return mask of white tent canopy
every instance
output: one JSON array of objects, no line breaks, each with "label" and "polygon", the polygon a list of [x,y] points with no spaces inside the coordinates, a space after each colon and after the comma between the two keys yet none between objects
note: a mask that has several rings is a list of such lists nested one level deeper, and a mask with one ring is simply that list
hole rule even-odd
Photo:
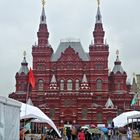
[{"label": "white tent canopy", "polygon": [[57,133],[60,138],[61,136],[58,130],[52,120],[46,115],[38,108],[34,106],[22,103],[20,115],[20,119],[34,118],[39,120],[41,122],[45,122],[49,124]]},{"label": "white tent canopy", "polygon": [[[114,125],[116,127],[122,127],[130,123],[132,123],[132,119],[129,119],[128,121],[128,117],[135,115],[140,114],[140,111],[128,111],[130,112],[125,112],[121,114],[113,119]],[[136,122],[138,120],[133,120],[133,122]]]},{"label": "white tent canopy", "polygon": [[0,96],[0,140],[19,140],[19,135],[20,119],[20,113],[21,103],[15,100],[8,98]]}]

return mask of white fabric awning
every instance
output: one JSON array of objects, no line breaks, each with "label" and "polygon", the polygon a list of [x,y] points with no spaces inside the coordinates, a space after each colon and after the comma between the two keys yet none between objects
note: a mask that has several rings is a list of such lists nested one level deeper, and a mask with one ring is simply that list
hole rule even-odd
[{"label": "white fabric awning", "polygon": [[[130,112],[125,112],[121,114],[113,119],[114,125],[114,126],[118,127],[122,127],[130,123],[132,123],[132,119],[129,119],[128,121],[128,117],[138,114],[140,114],[140,111],[128,111]],[[133,120],[133,122],[136,122],[138,120]]]},{"label": "white fabric awning", "polygon": [[37,107],[23,103],[22,103],[20,115],[20,119],[24,119],[33,118],[37,119],[41,122],[45,122],[49,124],[57,133],[60,138],[61,136],[53,121],[46,115]]}]

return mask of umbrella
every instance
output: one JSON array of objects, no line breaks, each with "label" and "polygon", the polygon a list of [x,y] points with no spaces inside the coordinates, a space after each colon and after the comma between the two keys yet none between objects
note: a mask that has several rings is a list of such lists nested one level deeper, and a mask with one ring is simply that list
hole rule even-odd
[{"label": "umbrella", "polygon": [[97,127],[93,124],[91,124],[90,126],[91,128],[95,128]]},{"label": "umbrella", "polygon": [[89,129],[89,125],[85,125],[80,128],[82,129]]},{"label": "umbrella", "polygon": [[104,127],[103,127],[99,129],[101,130],[101,131],[105,133],[108,133],[108,128]]},{"label": "umbrella", "polygon": [[89,129],[88,132],[91,133],[97,134],[101,134],[101,131],[97,128],[92,128],[94,129]]},{"label": "umbrella", "polygon": [[119,132],[123,134],[126,134],[127,130],[123,127],[119,127],[121,128],[118,128]]}]

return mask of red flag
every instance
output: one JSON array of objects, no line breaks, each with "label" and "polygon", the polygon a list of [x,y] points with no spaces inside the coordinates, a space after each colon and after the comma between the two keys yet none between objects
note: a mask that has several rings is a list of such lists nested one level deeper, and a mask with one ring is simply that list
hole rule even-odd
[{"label": "red flag", "polygon": [[35,80],[32,69],[30,67],[29,76],[29,80],[28,78],[29,85],[30,83],[33,89],[35,86]]}]

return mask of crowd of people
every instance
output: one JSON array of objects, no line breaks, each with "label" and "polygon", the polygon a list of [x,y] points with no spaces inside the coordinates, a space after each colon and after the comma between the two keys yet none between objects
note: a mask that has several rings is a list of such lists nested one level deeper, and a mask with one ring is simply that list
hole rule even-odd
[{"label": "crowd of people", "polygon": [[[73,126],[71,127],[65,127],[61,130],[61,134],[63,138],[63,140],[123,140],[125,137],[125,140],[132,140],[133,138],[133,133],[130,127],[127,127],[123,129],[123,132],[117,128],[113,128],[111,127],[106,129],[109,131],[101,131],[104,129],[96,128],[91,128],[87,129],[79,128],[77,130],[77,128]],[[93,132],[88,130],[95,130],[93,129],[97,129],[100,131]]]},{"label": "crowd of people", "polygon": [[[62,136],[64,140],[112,140],[114,136],[115,137],[118,137],[118,140],[120,140],[121,135],[120,134],[118,129],[111,128],[107,128],[107,131],[106,132],[99,128],[94,128],[84,129],[81,127],[82,128],[77,128],[73,126],[71,127],[64,127],[64,128],[60,130]],[[97,131],[92,131],[92,130],[96,130]]]},{"label": "crowd of people", "polygon": [[[58,136],[56,132],[52,129],[48,129],[44,134],[42,134],[40,139],[43,140],[59,140],[57,139],[66,140],[122,140],[121,133],[122,132],[118,131],[120,130],[113,127],[110,127],[105,129],[97,128],[98,127],[90,128],[92,127],[86,128],[78,127],[74,126],[70,125],[72,126],[66,126],[59,128],[60,133],[62,137],[60,138],[58,138]],[[127,140],[132,140],[132,134],[133,134],[131,129],[130,128],[129,126],[126,131],[126,134]],[[19,140],[25,140],[22,135],[22,133],[21,134],[21,139]],[[25,128],[20,131],[23,132],[23,130],[25,134]]]}]

